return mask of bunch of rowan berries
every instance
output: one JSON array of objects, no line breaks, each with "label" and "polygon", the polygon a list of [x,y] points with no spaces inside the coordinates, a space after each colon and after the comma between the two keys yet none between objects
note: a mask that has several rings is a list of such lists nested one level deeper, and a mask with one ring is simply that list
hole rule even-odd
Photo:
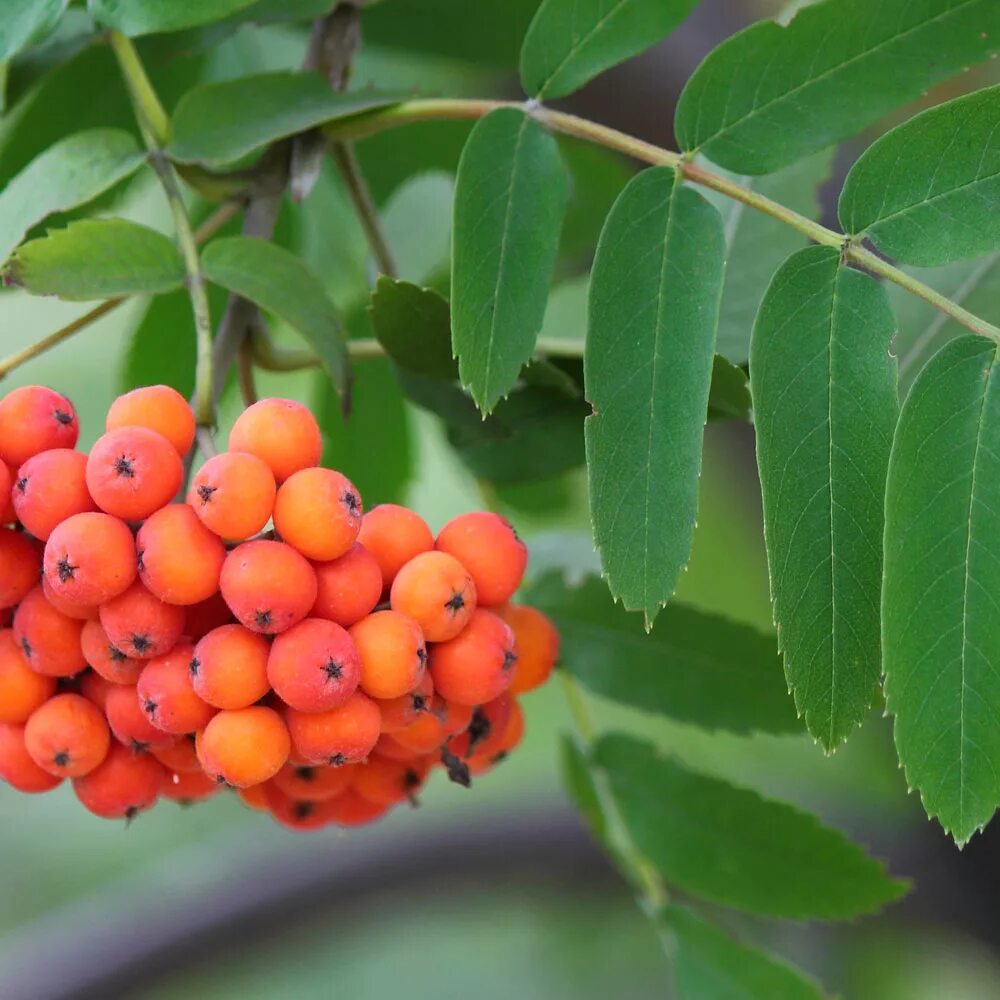
[{"label": "bunch of rowan berries", "polygon": [[517,696],[544,683],[553,668],[560,640],[552,623],[537,609],[510,602],[524,574],[527,550],[503,517],[481,512],[457,516],[434,537],[424,519],[406,507],[385,504],[364,513],[359,492],[342,473],[319,466],[322,436],[312,413],[294,400],[264,399],[246,409],[231,428],[227,451],[205,460],[183,495],[184,463],[195,438],[195,419],[185,399],[168,386],[144,387],[117,398],[108,411],[105,433],[87,454],[75,450],[79,422],[70,400],[48,388],[30,385],[0,398],[0,778],[24,793],[46,792],[69,778],[83,806],[102,818],[130,818],[164,798],[189,803],[232,787],[248,805],[295,829],[367,823],[415,796],[436,765],[461,784],[490,769],[521,741],[524,723]]}]

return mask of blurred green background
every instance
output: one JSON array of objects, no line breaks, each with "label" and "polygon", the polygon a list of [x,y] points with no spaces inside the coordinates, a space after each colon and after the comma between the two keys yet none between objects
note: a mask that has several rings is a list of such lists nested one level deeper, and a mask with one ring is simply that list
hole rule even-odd
[{"label": "blurred green background", "polygon": [[[26,798],[0,786],[0,998],[86,995],[93,970],[134,966],[113,995],[170,998],[452,997],[661,997],[671,995],[669,967],[656,936],[572,815],[558,775],[558,736],[572,727],[557,683],[526,697],[527,737],[515,755],[467,792],[436,775],[417,810],[398,810],[376,829],[296,835],[245,809],[229,794],[188,810],[166,803],[126,828],[85,814],[68,789]],[[907,794],[880,708],[843,749],[827,759],[810,739],[713,735],[593,700],[599,725],[640,731],[693,765],[811,808],[888,859],[895,874],[916,877],[915,895],[889,913],[845,928],[743,923],[738,928],[815,972],[831,990],[851,998],[978,1000],[1000,995],[995,852],[982,836],[959,856]],[[456,513],[484,505],[480,487],[451,451],[435,418],[397,402],[388,371],[375,361],[359,372],[357,412],[345,427],[328,414],[329,458],[360,484],[369,504],[399,496],[420,511],[435,530]],[[432,93],[483,94],[509,92],[512,55],[534,4],[524,0],[494,7],[487,25],[469,0],[449,29],[414,16],[412,0],[389,0],[372,12],[356,81]],[[715,424],[709,429],[696,548],[680,593],[691,602],[770,629],[767,581],[750,431]],[[110,399],[138,379],[185,382],[192,336],[186,310],[134,301],[59,348],[18,369],[2,388],[43,382],[69,394],[80,411],[83,448],[99,436]],[[431,126],[377,137],[360,149],[404,277],[440,285],[447,270],[450,181],[465,127]],[[666,142],[671,102],[684,76],[716,40],[776,5],[709,0],[667,44],[583,91],[579,109]],[[39,88],[27,63],[11,72],[13,108],[0,125],[0,183],[68,126],[118,122],[128,109],[113,101],[102,53],[85,48]],[[309,259],[356,332],[365,326],[361,307],[372,272],[362,235],[333,171],[328,170],[301,209],[285,208],[277,237]],[[303,31],[278,26],[147,44],[149,63],[170,105],[191,82],[298,64]],[[604,212],[629,173],[625,163],[570,146],[576,184],[546,333],[580,337],[587,262]],[[534,569],[553,564],[592,566],[583,475],[576,471],[548,482],[492,495],[532,547]],[[5,289],[1,299],[0,354],[12,352],[87,310]],[[122,187],[105,205],[118,214],[170,229],[158,189],[145,178]],[[260,377],[259,393],[297,397],[329,412],[330,402],[314,374]],[[187,928],[220,904],[229,916],[212,925],[207,949]],[[168,961],[134,962],[163,943],[175,942]],[[31,992],[42,969],[66,991]],[[343,897],[339,877],[323,878],[327,870],[364,883]],[[240,401],[229,391],[223,405],[223,424],[232,420]]]}]

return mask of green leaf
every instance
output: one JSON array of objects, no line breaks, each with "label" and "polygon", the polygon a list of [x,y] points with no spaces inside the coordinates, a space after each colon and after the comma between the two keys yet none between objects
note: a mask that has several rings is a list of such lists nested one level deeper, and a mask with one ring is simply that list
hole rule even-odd
[{"label": "green leaf", "polygon": [[603,71],[634,56],[663,39],[681,23],[696,5],[699,0],[543,0],[529,28],[521,50],[520,73],[525,92],[539,99],[551,99],[567,96]]},{"label": "green leaf", "polygon": [[69,136],[39,155],[0,192],[0,261],[5,260],[30,229],[48,215],[84,204],[135,171],[145,159],[136,141],[129,133],[113,129],[93,129]]},{"label": "green leaf", "polygon": [[848,919],[871,912],[902,896],[907,884],[890,878],[883,867],[837,831],[822,825],[816,817],[783,803],[765,799],[753,791],[687,769],[672,760],[660,757],[651,745],[615,733],[599,740],[593,756],[608,778],[613,795],[636,848],[656,867],[666,881],[686,893],[709,901],[768,916],[795,919]]},{"label": "green leaf", "polygon": [[730,420],[751,421],[752,402],[747,373],[744,369],[733,364],[720,354],[714,356],[708,407],[708,420]]},{"label": "green leaf", "polygon": [[563,734],[560,741],[561,766],[564,782],[576,806],[582,814],[595,837],[601,844],[606,845],[608,840],[605,818],[588,760],[573,738]]},{"label": "green leaf", "polygon": [[567,194],[566,174],[554,139],[532,118],[518,109],[504,108],[492,112],[476,124],[463,151],[458,170],[454,211],[452,283],[452,337],[462,379],[483,412],[488,414],[511,389],[523,365],[530,357],[543,320]]},{"label": "green leaf", "polygon": [[274,72],[202,85],[191,90],[180,100],[173,114],[169,155],[176,160],[220,165],[234,161],[272,142],[334,120],[392,104],[399,98],[367,91],[334,92],[318,73]]},{"label": "green leaf", "polygon": [[705,921],[689,908],[675,905],[664,908],[658,915],[658,922],[671,931],[677,944],[672,965],[677,986],[683,1000],[821,1000],[826,995],[818,984],[790,965],[740,943],[721,929]]},{"label": "green leaf", "polygon": [[89,12],[97,23],[132,37],[161,32],[174,31],[222,20],[237,11],[250,6],[255,0],[168,0],[87,0]]},{"label": "green leaf", "polygon": [[560,663],[590,691],[612,700],[709,729],[721,729],[739,733],[758,731],[777,733],[797,732],[799,727],[794,708],[786,688],[774,637],[720,616],[672,601],[663,612],[657,628],[647,636],[636,618],[614,603],[601,579],[588,575],[580,586],[569,586],[559,572],[549,572],[529,587],[526,598],[553,618],[562,633]]},{"label": "green leaf", "polygon": [[895,368],[887,349],[896,325],[882,287],[866,274],[841,267],[836,248],[812,247],[794,254],[776,275],[764,299],[751,344],[750,368],[772,599],[787,679],[809,732],[830,752],[861,722],[875,694],[881,670],[879,600],[882,566],[883,495],[890,445],[897,410]]},{"label": "green leaf", "polygon": [[180,286],[185,280],[184,266],[174,245],[168,237],[143,225],[121,219],[84,219],[21,246],[10,259],[4,269],[4,276],[7,281],[23,286],[30,294],[54,295],[67,300],[87,300],[117,296],[164,292]]},{"label": "green leaf", "polygon": [[67,5],[69,0],[0,0],[0,62],[9,60],[24,49],[45,37],[55,28]]},{"label": "green leaf", "polygon": [[807,155],[857,133],[897,106],[920,97],[930,86],[990,56],[1000,48],[1000,6],[993,0],[827,0],[801,10],[786,28],[770,21],[761,21],[723,42],[705,59],[684,88],[676,111],[675,130],[683,151],[699,150],[717,164],[741,173],[760,174],[775,171]]},{"label": "green leaf", "polygon": [[901,262],[928,267],[977,256],[1000,247],[1000,85],[973,93],[928,110],[884,135],[864,152],[848,173],[839,202],[839,217],[847,233],[868,237],[883,252]]},{"label": "green leaf", "polygon": [[369,313],[374,334],[389,356],[404,370],[419,375],[454,381],[458,376],[458,368],[450,349],[450,312],[448,302],[436,292],[407,282],[380,275],[373,290],[369,308]]},{"label": "green leaf", "polygon": [[711,382],[717,319],[724,269],[724,235],[720,215],[699,193],[676,184],[673,170],[653,167],[634,177],[616,202],[602,233],[592,273],[585,363],[587,396],[594,410],[586,425],[587,456],[594,535],[612,594],[630,610],[644,610],[648,624],[674,591],[690,553],[697,508],[703,434]]},{"label": "green leaf", "polygon": [[206,278],[247,299],[286,322],[296,330],[313,349],[342,400],[346,402],[349,390],[349,368],[346,345],[336,311],[320,281],[294,253],[263,240],[240,236],[215,239],[204,248],[201,258],[202,268]]},{"label": "green leaf", "polygon": [[895,720],[896,748],[910,786],[919,789],[924,807],[961,845],[989,820],[1000,801],[1000,725],[1000,552],[1000,407],[996,345],[979,337],[964,337],[945,346],[920,373],[903,407],[892,450],[886,496],[885,565],[882,612],[886,703]]}]

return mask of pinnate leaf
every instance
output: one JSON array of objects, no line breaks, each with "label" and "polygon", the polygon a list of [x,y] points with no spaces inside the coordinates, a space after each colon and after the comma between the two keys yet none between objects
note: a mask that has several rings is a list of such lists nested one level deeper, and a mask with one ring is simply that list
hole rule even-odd
[{"label": "pinnate leaf", "polygon": [[98,24],[114,29],[128,36],[136,36],[184,29],[221,20],[238,11],[250,6],[255,0],[168,0],[88,0],[88,11]]},{"label": "pinnate leaf", "polygon": [[909,784],[919,790],[925,809],[961,844],[989,820],[1000,801],[1000,625],[1000,392],[995,343],[968,335],[947,345],[922,370],[905,401],[893,444],[886,495],[885,570],[882,611],[886,703],[894,719],[896,748]]},{"label": "pinnate leaf", "polygon": [[1000,85],[982,90],[932,108],[884,135],[862,155],[849,172],[840,198],[839,217],[847,233],[867,236],[885,253],[902,262],[928,267],[975,256],[1000,248]]},{"label": "pinnate leaf", "polygon": [[993,0],[825,0],[800,11],[786,28],[764,20],[729,38],[709,54],[684,88],[676,111],[675,130],[684,151],[700,150],[712,161],[739,173],[760,174],[774,171],[864,129],[897,106],[921,96],[929,87],[1000,50],[1000,6]]},{"label": "pinnate leaf", "polygon": [[522,84],[529,95],[543,100],[567,96],[604,70],[632,57],[666,37],[693,9],[699,0],[543,0],[526,34],[521,53],[520,69]]},{"label": "pinnate leaf", "polygon": [[567,196],[566,174],[554,139],[529,115],[512,107],[492,111],[474,127],[460,159],[455,192],[452,273],[452,341],[462,380],[483,412],[488,414],[511,389],[524,363],[530,358],[542,324]]},{"label": "pinnate leaf", "polygon": [[601,237],[591,277],[588,333],[585,356],[586,394],[594,410],[586,425],[588,471],[594,534],[612,595],[630,610],[644,610],[648,624],[673,593],[690,552],[696,515],[704,427],[708,405],[725,250],[722,223],[718,212],[698,193],[677,183],[670,168],[651,168],[634,177],[615,203]]},{"label": "pinnate leaf", "polygon": [[84,219],[21,246],[9,260],[4,270],[6,280],[21,285],[31,294],[54,295],[67,300],[88,300],[115,296],[164,292],[180,286],[186,280],[183,263],[172,241],[160,232],[139,224],[121,219]]},{"label": "pinnate leaf", "polygon": [[458,370],[450,349],[450,312],[448,302],[436,292],[406,281],[380,276],[372,293],[368,311],[375,336],[392,359],[404,370],[419,375],[448,380],[457,380]]}]

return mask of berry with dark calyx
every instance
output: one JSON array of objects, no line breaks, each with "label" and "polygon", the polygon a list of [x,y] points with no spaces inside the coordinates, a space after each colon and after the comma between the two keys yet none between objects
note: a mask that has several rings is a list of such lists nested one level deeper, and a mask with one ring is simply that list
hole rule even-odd
[{"label": "berry with dark calyx", "polygon": [[73,449],[78,441],[79,425],[75,409],[67,398],[49,388],[40,386],[25,386],[13,390],[0,399],[0,460],[13,469],[17,469],[31,457],[47,450],[59,448]]},{"label": "berry with dark calyx", "polygon": [[305,712],[322,712],[344,704],[357,689],[361,672],[358,649],[347,631],[335,623],[321,619],[307,618],[275,638],[271,647],[267,667],[268,681],[275,692],[289,707]]},{"label": "berry with dark calyx", "polygon": [[87,775],[74,779],[73,786],[77,797],[88,810],[100,818],[131,820],[155,804],[167,782],[168,773],[156,759],[146,754],[137,754],[121,744],[113,744],[103,762]]}]

